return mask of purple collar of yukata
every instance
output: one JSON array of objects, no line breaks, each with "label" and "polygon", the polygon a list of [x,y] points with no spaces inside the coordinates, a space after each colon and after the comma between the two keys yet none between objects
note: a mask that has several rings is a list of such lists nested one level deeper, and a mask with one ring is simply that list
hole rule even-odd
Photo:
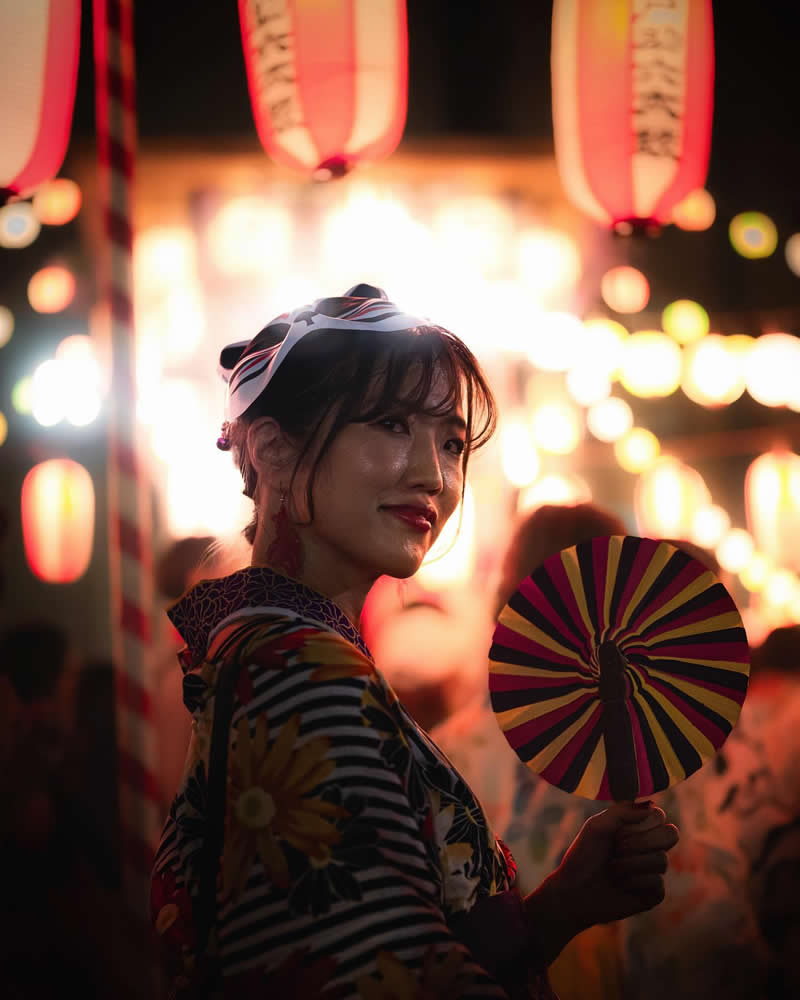
[{"label": "purple collar of yukata", "polygon": [[333,630],[355,646],[372,661],[371,654],[358,630],[335,603],[312,589],[267,567],[248,567],[221,578],[202,581],[190,589],[167,610],[167,615],[187,645],[181,660],[184,670],[195,668],[205,657],[211,637],[219,624],[238,612],[262,609],[278,615],[282,611]]}]

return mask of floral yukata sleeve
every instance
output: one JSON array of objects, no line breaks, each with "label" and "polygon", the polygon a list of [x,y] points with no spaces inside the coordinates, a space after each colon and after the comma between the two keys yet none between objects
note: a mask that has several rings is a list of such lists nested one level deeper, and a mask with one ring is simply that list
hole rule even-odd
[{"label": "floral yukata sleeve", "polygon": [[[195,733],[184,780],[170,812],[155,862],[152,892],[153,920],[178,985],[190,983],[194,937],[191,901],[196,898],[199,855],[205,828],[206,771],[215,679],[221,666],[236,657],[240,663],[230,735],[224,845],[217,891],[217,924],[210,943],[222,974],[223,996],[249,997],[286,996],[373,1000],[507,996],[450,930],[450,922],[480,899],[509,889],[509,865],[473,797],[451,765],[407,715],[369,659],[338,634],[302,621],[262,620],[223,637],[222,652],[185,679],[185,690],[195,691]],[[526,985],[522,996],[539,995]]]}]

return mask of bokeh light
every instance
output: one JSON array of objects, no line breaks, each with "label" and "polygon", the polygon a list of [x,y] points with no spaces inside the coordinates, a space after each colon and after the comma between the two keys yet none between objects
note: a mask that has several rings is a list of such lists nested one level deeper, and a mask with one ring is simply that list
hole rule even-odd
[{"label": "bokeh light", "polygon": [[566,371],[581,357],[582,347],[585,337],[583,325],[579,318],[567,312],[548,311],[533,314],[527,334],[526,343],[527,358],[534,367],[547,371]]},{"label": "bokeh light", "polygon": [[589,365],[613,378],[617,375],[622,359],[623,345],[629,335],[628,331],[620,322],[602,317],[586,319],[583,324],[584,334],[581,346],[581,357],[579,363]]},{"label": "bokeh light", "polygon": [[709,505],[711,498],[708,489],[699,472],[672,456],[662,456],[655,460],[638,478],[634,491],[634,510],[639,531],[643,536],[681,539],[689,537],[695,515],[701,509]]},{"label": "bokeh light", "polygon": [[62,378],[68,389],[65,400],[64,413],[66,420],[75,426],[87,426],[97,417],[101,409],[103,381],[100,365],[96,356],[92,339],[84,335],[74,335],[64,339],[56,348],[55,359],[61,366]]},{"label": "bokeh light", "polygon": [[27,294],[31,307],[39,313],[57,313],[68,307],[75,294],[75,278],[67,268],[60,266],[50,266],[41,269],[32,276],[28,284]]},{"label": "bokeh light", "polygon": [[775,250],[778,242],[777,229],[773,221],[764,213],[752,211],[737,214],[731,221],[729,227],[729,236],[731,244],[740,255],[748,259],[757,259],[769,257]]},{"label": "bokeh light", "polygon": [[475,564],[475,502],[471,487],[467,484],[462,502],[444,526],[440,535],[427,554],[414,578],[425,586],[433,588],[444,586],[462,584],[470,580],[474,572]]},{"label": "bokeh light", "polygon": [[702,338],[708,333],[710,323],[707,311],[697,302],[687,299],[680,299],[669,304],[662,312],[662,324],[664,331],[682,345],[690,344]]},{"label": "bokeh light", "polygon": [[214,265],[219,272],[235,277],[272,275],[286,271],[293,229],[291,216],[285,206],[258,196],[241,196],[229,200],[222,205],[209,224],[207,233],[209,252]]},{"label": "bokeh light", "polygon": [[[164,507],[167,526],[175,538],[193,535],[211,535],[218,538],[233,539],[249,520],[252,514],[252,502],[243,496],[241,476],[229,453],[219,451],[207,442],[190,439],[184,441],[182,449],[171,456],[165,466]],[[202,487],[198,490],[198,472],[202,468]]]},{"label": "bokeh light", "polygon": [[7,419],[4,414],[0,410],[0,447],[4,444],[7,439],[8,431],[8,424]]},{"label": "bokeh light", "polygon": [[713,197],[707,189],[699,188],[690,192],[678,203],[673,207],[671,220],[677,227],[687,231],[700,231],[708,229],[714,222],[716,215],[716,207]]},{"label": "bokeh light", "polygon": [[578,246],[567,234],[553,230],[541,229],[527,229],[520,234],[518,242],[518,263],[519,279],[528,293],[541,300],[546,300],[572,287],[580,278],[582,271],[582,262]]},{"label": "bokeh light", "polygon": [[719,505],[710,503],[701,506],[695,511],[691,521],[689,532],[689,540],[702,547],[713,551],[719,542],[729,529],[731,524],[730,516],[726,510]]},{"label": "bokeh light", "polygon": [[740,573],[749,562],[755,550],[753,538],[746,530],[739,528],[732,528],[722,537],[715,550],[717,559],[721,568],[735,574]]},{"label": "bokeh light", "polygon": [[196,267],[196,241],[192,232],[187,226],[158,226],[146,229],[135,237],[133,252],[133,267],[138,293],[144,291],[145,295],[159,289],[169,289],[188,280],[194,275]]},{"label": "bokeh light", "polygon": [[48,427],[57,424],[64,418],[67,403],[68,387],[64,382],[62,364],[53,358],[40,364],[33,373],[31,391],[31,411],[34,418],[41,426]]},{"label": "bokeh light", "polygon": [[[197,449],[203,434],[202,421],[198,422],[198,414],[208,412],[197,385],[193,380],[181,377],[171,377],[161,380],[154,389],[153,398],[149,401],[152,409],[149,414],[151,425],[151,442],[154,453],[168,465],[177,456]],[[211,440],[210,432],[206,440]]]},{"label": "bokeh light", "polygon": [[657,331],[643,331],[634,333],[625,341],[620,374],[620,382],[629,393],[642,398],[666,397],[671,394],[679,387],[681,379],[682,359],[680,348],[671,337]]},{"label": "bokeh light", "polygon": [[518,414],[507,418],[500,427],[501,460],[504,475],[515,487],[524,487],[531,483],[538,475],[540,466],[539,456],[532,438],[528,420],[522,415]]},{"label": "bokeh light", "polygon": [[795,233],[787,239],[785,246],[785,256],[787,264],[790,269],[795,275],[800,276],[800,233]]},{"label": "bokeh light", "polygon": [[746,524],[753,536],[759,550],[776,562],[800,570],[800,533],[797,529],[800,522],[800,456],[781,444],[757,456],[747,467],[744,478]]},{"label": "bokeh light", "polygon": [[77,214],[80,209],[82,198],[80,188],[76,182],[67,178],[56,178],[41,185],[34,194],[32,200],[33,208],[40,222],[44,224],[57,226],[70,222]]},{"label": "bokeh light", "polygon": [[769,604],[778,608],[788,605],[794,596],[796,581],[795,575],[789,570],[785,568],[777,568],[769,571],[762,592],[764,600]]},{"label": "bokeh light", "polygon": [[140,340],[152,344],[154,349],[163,353],[164,360],[171,364],[182,364],[201,346],[206,333],[206,315],[202,293],[195,284],[181,283],[150,302],[141,306],[137,312],[137,335]]},{"label": "bokeh light", "polygon": [[777,332],[763,334],[755,340],[749,352],[745,373],[745,383],[748,392],[753,399],[765,406],[779,406],[784,405],[794,398],[800,378],[800,339],[790,334]]},{"label": "bokeh light", "polygon": [[572,399],[581,406],[588,407],[607,398],[610,394],[612,386],[610,376],[602,369],[587,362],[578,364],[567,372],[565,381],[567,391]]},{"label": "bokeh light", "polygon": [[509,268],[509,256],[516,247],[517,239],[513,215],[508,206],[498,199],[481,195],[445,198],[432,217],[432,229],[444,260],[449,260],[467,271],[483,273],[487,276],[500,275]]},{"label": "bokeh light", "polygon": [[748,591],[756,593],[762,590],[766,584],[772,568],[770,560],[762,553],[754,552],[747,564],[739,571],[739,578],[742,584]]},{"label": "bokeh light", "polygon": [[598,440],[609,443],[617,441],[627,433],[633,426],[633,415],[630,405],[624,400],[618,397],[611,397],[594,404],[588,410],[586,416],[588,429]]},{"label": "bokeh light", "polygon": [[633,427],[614,443],[614,451],[616,459],[621,468],[631,473],[641,473],[651,465],[657,458],[660,452],[660,443],[655,434],[645,428],[639,427]]},{"label": "bokeh light", "polygon": [[0,247],[16,249],[26,247],[33,243],[39,234],[41,226],[31,204],[27,201],[11,202],[0,209]]},{"label": "bokeh light", "polygon": [[553,454],[567,454],[573,451],[580,442],[583,431],[581,416],[576,407],[565,401],[554,401],[536,406],[531,415],[531,428],[534,441],[543,451]]},{"label": "bokeh light", "polygon": [[688,346],[683,353],[683,366],[681,386],[688,398],[703,406],[714,407],[730,404],[741,396],[745,388],[745,374],[741,354],[730,342],[733,338],[710,333],[694,344]]},{"label": "bokeh light", "polygon": [[573,505],[592,501],[592,495],[591,490],[587,482],[577,475],[571,474],[552,473],[541,477],[525,490],[520,492],[518,500],[517,511],[521,513],[527,513],[545,504]]},{"label": "bokeh light", "polygon": [[54,355],[57,360],[64,362],[88,362],[97,360],[92,338],[85,334],[74,334],[66,337],[58,343]]},{"label": "bokeh light", "polygon": [[641,311],[647,305],[650,295],[650,288],[646,277],[642,272],[632,266],[618,266],[607,271],[603,276],[601,282],[601,294],[603,299],[610,308],[619,313],[633,313]]},{"label": "bokeh light", "polygon": [[31,375],[26,375],[19,379],[14,385],[11,392],[11,400],[13,408],[21,415],[27,416],[32,413],[33,385],[33,381]]},{"label": "bokeh light", "polygon": [[11,310],[4,306],[0,305],[0,349],[8,343],[12,336],[14,328],[14,316]]},{"label": "bokeh light", "polygon": [[[426,315],[429,301],[425,294],[438,283],[440,289],[446,288],[448,275],[456,265],[448,253],[439,253],[430,227],[412,216],[405,201],[398,196],[361,184],[350,187],[348,195],[341,203],[326,213],[323,220],[319,250],[321,263],[328,280],[343,291],[352,283],[354,273],[362,280],[381,286],[387,273],[396,274],[391,293],[396,301],[403,301],[407,307]],[[393,232],[393,239],[385,239],[386,232]],[[311,299],[320,297],[316,290]]]}]

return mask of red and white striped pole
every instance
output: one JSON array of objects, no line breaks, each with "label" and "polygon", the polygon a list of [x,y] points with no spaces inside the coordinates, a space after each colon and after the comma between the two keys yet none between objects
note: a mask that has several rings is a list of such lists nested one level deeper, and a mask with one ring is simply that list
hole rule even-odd
[{"label": "red and white striped pole", "polygon": [[152,579],[152,520],[147,465],[137,444],[135,339],[132,285],[132,196],[136,141],[133,0],[94,0],[94,30],[98,180],[104,223],[104,250],[102,264],[102,295],[109,324],[111,370],[109,418],[108,482],[110,579],[117,732],[123,886],[134,911],[147,915],[150,868],[161,823],[157,783],[153,772],[155,736],[150,688],[152,653],[153,584]]}]

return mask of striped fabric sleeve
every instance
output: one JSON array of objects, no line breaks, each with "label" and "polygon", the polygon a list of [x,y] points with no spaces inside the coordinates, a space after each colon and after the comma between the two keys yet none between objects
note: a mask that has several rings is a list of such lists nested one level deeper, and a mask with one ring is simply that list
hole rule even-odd
[{"label": "striped fabric sleeve", "polygon": [[[434,837],[426,789],[410,754],[407,736],[397,718],[392,694],[365,657],[338,635],[307,630],[247,645],[235,698],[228,766],[228,792],[215,943],[225,983],[238,997],[263,996],[267,981],[271,994],[366,999],[388,996],[506,997],[505,993],[453,935],[444,916],[441,854]],[[203,826],[204,764],[199,760],[173,807],[156,861],[155,895],[190,913]],[[185,951],[192,932],[172,934]]]}]

